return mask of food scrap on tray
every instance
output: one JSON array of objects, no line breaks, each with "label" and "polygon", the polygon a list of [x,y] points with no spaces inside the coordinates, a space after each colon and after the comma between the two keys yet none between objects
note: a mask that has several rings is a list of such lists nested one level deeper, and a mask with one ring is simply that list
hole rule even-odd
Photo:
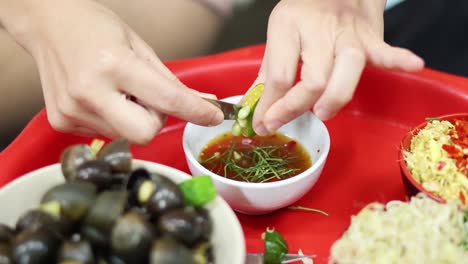
[{"label": "food scrap on tray", "polygon": [[208,211],[204,206],[216,197],[216,190],[209,177],[200,176],[178,183],[163,175],[153,173],[144,168],[133,168],[131,155],[128,142],[124,140],[116,140],[107,145],[101,150],[102,144],[94,144],[90,146],[82,144],[69,147],[63,152],[61,160],[62,171],[67,181],[49,189],[43,196],[38,207],[24,212],[13,228],[0,223],[0,263],[125,263],[154,264],[177,263],[195,264],[202,263],[214,263],[213,246],[211,242],[213,222]]},{"label": "food scrap on tray", "polygon": [[335,242],[331,249],[331,263],[339,264],[356,263],[415,263],[436,264],[449,263],[458,264],[467,263],[468,257],[468,212],[462,211],[459,207],[460,201],[451,201],[445,204],[439,203],[420,192],[417,196],[413,197],[410,202],[392,201],[386,204],[372,203],[363,208],[357,215],[352,217],[351,224],[340,239]]},{"label": "food scrap on tray", "polygon": [[416,181],[421,184],[423,188],[446,200],[459,199],[465,204],[468,197],[468,120],[456,120],[451,122],[446,120],[431,119],[426,126],[415,134],[411,141],[410,149],[404,153],[404,158],[411,174]]}]

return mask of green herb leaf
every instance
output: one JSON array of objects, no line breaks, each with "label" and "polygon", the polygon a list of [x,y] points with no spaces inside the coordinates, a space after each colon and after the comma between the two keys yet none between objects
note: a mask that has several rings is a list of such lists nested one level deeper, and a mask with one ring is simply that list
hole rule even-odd
[{"label": "green herb leaf", "polygon": [[[277,152],[281,146],[264,145],[262,146],[245,146],[244,149],[237,150],[237,156],[245,157],[254,165],[250,166],[246,166],[241,164],[236,160],[234,152],[235,143],[232,143],[228,149],[218,156],[223,160],[224,166],[224,176],[227,177],[229,171],[233,172],[236,174],[235,178],[239,178],[247,182],[258,182],[256,183],[266,182],[275,178],[280,180],[287,178],[296,173],[296,172],[301,169],[289,167],[290,163],[299,162],[300,160],[293,156],[285,157],[280,157]],[[210,156],[207,160],[211,160]]]},{"label": "green herb leaf", "polygon": [[280,233],[272,229],[267,228],[265,232],[261,235],[264,242],[264,264],[279,264],[282,262],[284,255],[288,253],[288,247],[287,243]]},{"label": "green herb leaf", "polygon": [[306,207],[300,206],[289,206],[286,208],[293,210],[300,210],[314,212],[322,214],[326,216],[329,216],[329,214],[321,210],[313,208]]},{"label": "green herb leaf", "polygon": [[217,193],[216,188],[210,176],[204,175],[195,176],[188,180],[179,183],[179,186],[184,196],[185,201],[187,205],[191,205],[197,207],[201,207],[211,201],[216,197]]},{"label": "green herb leaf", "polygon": [[440,119],[436,117],[428,117],[424,119],[427,121],[440,121]]}]

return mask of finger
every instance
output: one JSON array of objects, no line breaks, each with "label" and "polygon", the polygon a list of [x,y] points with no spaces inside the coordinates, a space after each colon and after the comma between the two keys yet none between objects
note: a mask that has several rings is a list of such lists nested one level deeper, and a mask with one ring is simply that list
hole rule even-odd
[{"label": "finger", "polygon": [[366,62],[364,53],[360,50],[355,48],[346,48],[339,52],[335,60],[335,64],[328,84],[323,94],[319,99],[314,107],[314,111],[319,118],[323,120],[331,119],[340,109],[352,99],[355,90],[363,70]]},{"label": "finger", "polygon": [[86,127],[82,127],[78,126],[69,118],[64,115],[53,106],[49,105],[46,109],[47,113],[47,117],[49,122],[54,129],[59,132],[73,134],[81,136],[85,136],[90,137],[99,135],[101,134],[92,129]]},{"label": "finger", "polygon": [[124,62],[116,70],[121,88],[126,92],[135,96],[149,106],[166,114],[174,116],[199,125],[216,125],[222,122],[224,118],[222,111],[212,104],[195,95],[190,89],[183,85],[167,78],[160,73],[149,67],[135,56],[127,56]]},{"label": "finger", "polygon": [[196,90],[190,89],[187,90],[197,96],[204,98],[217,100],[218,99],[216,95],[215,94],[200,92]]},{"label": "finger", "polygon": [[112,92],[106,93],[105,96],[99,98],[106,98],[105,102],[94,102],[95,110],[101,117],[109,123],[119,136],[127,139],[133,143],[143,145],[151,141],[156,134],[162,127],[165,120],[155,114],[155,112],[149,111],[137,104],[131,101],[126,99],[125,95],[112,90]]},{"label": "finger", "polygon": [[[157,56],[152,48],[134,32],[130,30],[130,38],[132,47],[136,55],[142,59],[148,62],[148,66],[149,65],[169,79],[177,82],[182,84],[178,78],[167,68]],[[207,98],[212,99],[217,99],[216,95],[213,94],[200,92],[192,89],[188,90],[198,96]]]},{"label": "finger", "polygon": [[58,87],[61,87],[56,83],[59,83],[63,77],[59,74],[57,74],[58,70],[54,63],[55,57],[51,54],[47,54],[49,59],[47,61],[40,56],[37,61],[39,73],[41,77],[41,84],[43,91],[47,117],[49,123],[53,129],[60,132],[67,133],[71,131],[75,128],[74,124],[69,121],[66,117],[59,112],[57,105],[57,93]]},{"label": "finger", "polygon": [[397,47],[393,47],[387,44],[380,40],[373,40],[375,41],[370,41],[370,43],[366,49],[368,54],[369,60],[372,64],[376,66],[394,70],[399,70],[411,72],[417,71],[421,70],[424,66],[424,60],[410,51],[406,49]]},{"label": "finger", "polygon": [[267,55],[264,62],[266,65],[262,66],[265,76],[265,90],[259,101],[254,114],[253,121],[254,130],[260,135],[268,134],[268,130],[263,122],[264,116],[268,109],[292,87],[296,76],[297,66],[300,54],[300,45],[299,34],[294,31],[290,31],[292,27],[288,27],[276,19],[270,19],[266,46],[266,50]]},{"label": "finger", "polygon": [[301,80],[280,99],[272,105],[265,115],[264,121],[266,126],[269,131],[274,131],[290,121],[307,112],[322,94],[326,86],[331,70],[333,63],[333,46],[319,41],[310,34],[303,34],[304,38],[302,42],[303,51],[302,52],[302,59],[303,63],[301,71]]},{"label": "finger", "polygon": [[[58,105],[60,113],[68,120],[73,123],[74,127],[74,131],[78,127],[86,128],[96,134],[112,139],[118,138],[118,134],[108,122],[101,117],[96,113],[89,111],[85,106],[80,104],[74,100],[67,94],[62,96]],[[83,89],[87,89],[84,86]]]},{"label": "finger", "polygon": [[80,127],[78,126],[74,128],[74,130],[73,134],[80,136],[91,137],[101,136],[100,135],[100,134],[95,131],[85,127]]}]

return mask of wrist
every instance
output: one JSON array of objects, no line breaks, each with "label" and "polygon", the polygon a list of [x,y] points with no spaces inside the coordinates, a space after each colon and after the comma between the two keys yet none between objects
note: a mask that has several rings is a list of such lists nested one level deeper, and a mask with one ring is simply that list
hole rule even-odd
[{"label": "wrist", "polygon": [[33,27],[35,24],[33,21],[40,6],[45,4],[46,0],[0,0],[0,25],[7,30],[19,44],[24,45],[27,39],[31,37],[31,33],[33,32]]}]

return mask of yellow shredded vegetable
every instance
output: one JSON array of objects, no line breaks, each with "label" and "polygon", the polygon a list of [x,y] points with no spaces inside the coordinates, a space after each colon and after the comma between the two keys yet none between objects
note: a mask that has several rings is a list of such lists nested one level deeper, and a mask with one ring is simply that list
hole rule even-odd
[{"label": "yellow shredded vegetable", "polygon": [[468,199],[468,177],[458,170],[455,160],[449,157],[447,152],[441,147],[445,144],[454,145],[448,133],[454,127],[451,122],[435,120],[430,122],[413,137],[410,146],[410,150],[404,153],[404,157],[410,172],[414,179],[427,190],[446,200],[460,199],[460,192],[464,194]]}]

